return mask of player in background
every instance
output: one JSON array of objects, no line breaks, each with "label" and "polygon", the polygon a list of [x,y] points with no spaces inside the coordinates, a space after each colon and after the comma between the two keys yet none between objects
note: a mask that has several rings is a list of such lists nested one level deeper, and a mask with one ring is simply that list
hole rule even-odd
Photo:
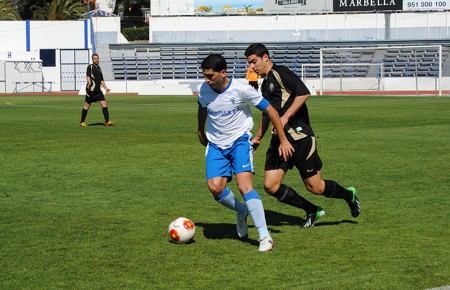
[{"label": "player in background", "polygon": [[[322,163],[317,150],[316,139],[310,124],[308,109],[305,102],[311,94],[303,82],[288,67],[275,65],[270,59],[268,49],[262,44],[256,43],[249,46],[245,51],[245,55],[250,66],[260,75],[264,78],[261,88],[262,94],[278,112],[285,132],[295,151],[294,155],[287,160],[280,158],[276,149],[279,145],[278,135],[281,131],[275,128],[270,144],[266,154],[264,185],[265,191],[283,203],[303,209],[307,215],[306,221],[301,226],[305,228],[313,227],[315,222],[326,213],[323,209],[302,197],[291,187],[281,182],[288,170],[295,166],[299,172],[305,186],[307,190],[316,195],[322,195],[328,198],[344,199],[349,206],[352,216],[356,217],[360,214],[361,208],[356,191],[352,186],[346,189],[333,180],[323,180],[321,176]],[[263,113],[258,130],[252,141],[256,150],[269,126],[268,116]]]},{"label": "player in background", "polygon": [[99,65],[99,54],[93,54],[91,58],[92,58],[92,63],[87,68],[86,76],[87,80],[86,91],[85,103],[82,110],[80,125],[82,127],[86,127],[88,126],[85,122],[91,103],[96,102],[100,102],[102,108],[102,112],[104,116],[105,126],[113,126],[117,123],[109,120],[109,113],[106,100],[101,88],[102,87],[105,89],[107,94],[109,94],[110,90],[106,85],[103,76],[102,71]]},{"label": "player in background", "polygon": [[259,88],[258,83],[258,79],[259,77],[257,73],[249,66],[247,70],[246,77],[246,78],[248,81],[249,85],[251,85],[254,89],[258,91]]},{"label": "player in background", "polygon": [[[217,202],[237,213],[237,232],[239,237],[245,237],[248,233],[247,217],[249,213],[259,234],[259,252],[270,251],[273,247],[273,241],[268,231],[263,205],[259,195],[253,187],[253,151],[251,141],[252,136],[253,120],[250,105],[254,106],[260,110],[265,112],[275,128],[282,131],[278,136],[279,142],[277,153],[283,159],[288,159],[293,153],[293,149],[282,129],[281,122],[276,111],[262,95],[253,89],[247,82],[231,78],[226,75],[227,65],[226,61],[221,55],[213,54],[205,58],[201,64],[202,72],[205,78],[204,82],[198,86],[198,136],[200,143],[206,147],[206,175],[208,187]],[[243,197],[245,204],[241,203],[227,185],[232,179],[234,173],[240,193]]]}]

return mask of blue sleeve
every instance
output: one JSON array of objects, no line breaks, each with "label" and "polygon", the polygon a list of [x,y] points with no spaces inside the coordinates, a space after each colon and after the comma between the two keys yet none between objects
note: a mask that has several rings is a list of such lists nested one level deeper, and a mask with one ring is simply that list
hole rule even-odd
[{"label": "blue sleeve", "polygon": [[259,104],[258,103],[255,107],[260,110],[263,111],[271,104],[264,98],[263,97]]}]

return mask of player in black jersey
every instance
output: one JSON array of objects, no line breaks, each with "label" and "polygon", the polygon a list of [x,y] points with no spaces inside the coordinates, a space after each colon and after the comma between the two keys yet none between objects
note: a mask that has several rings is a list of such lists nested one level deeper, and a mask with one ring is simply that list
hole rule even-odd
[{"label": "player in black jersey", "polygon": [[92,63],[87,68],[86,76],[87,80],[86,91],[85,103],[83,107],[82,112],[80,124],[81,127],[86,127],[88,126],[85,121],[88,111],[90,107],[92,102],[100,102],[102,108],[102,112],[104,116],[105,126],[113,126],[117,123],[109,120],[109,113],[106,100],[101,88],[102,87],[105,89],[107,94],[109,94],[110,90],[106,85],[103,76],[102,71],[99,65],[99,54],[93,54],[91,58],[92,58]]},{"label": "player in black jersey", "polygon": [[[306,102],[310,95],[308,88],[290,69],[284,66],[278,66],[271,61],[268,50],[262,43],[256,43],[251,45],[246,49],[245,54],[248,62],[255,72],[264,78],[261,89],[263,95],[279,113],[285,131],[288,138],[295,150],[294,154],[287,162],[277,153],[278,143],[278,138],[273,136],[266,154],[264,185],[265,190],[279,201],[305,210],[307,217],[302,226],[306,228],[313,227],[316,220],[326,213],[323,209],[300,196],[294,189],[282,183],[284,177],[288,170],[295,166],[299,172],[307,190],[316,195],[324,195],[325,197],[343,199],[348,203],[352,216],[356,217],[360,214],[361,208],[356,191],[352,186],[346,189],[334,181],[322,179],[321,174],[322,162],[318,154],[315,135],[310,124],[308,110]],[[256,150],[270,124],[267,116],[263,114],[256,134],[252,141]]]}]

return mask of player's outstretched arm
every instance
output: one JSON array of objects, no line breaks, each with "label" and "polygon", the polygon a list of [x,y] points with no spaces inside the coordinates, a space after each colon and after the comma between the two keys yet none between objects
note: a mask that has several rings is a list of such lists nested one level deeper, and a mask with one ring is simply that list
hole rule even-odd
[{"label": "player's outstretched arm", "polygon": [[197,132],[199,140],[202,145],[207,146],[208,142],[208,140],[205,134],[205,125],[207,117],[207,112],[206,108],[203,108],[199,106],[198,109],[198,132]]},{"label": "player's outstretched arm", "polygon": [[284,160],[288,160],[293,154],[294,150],[295,151],[293,147],[290,143],[287,138],[277,111],[272,107],[274,106],[269,105],[266,109],[265,111],[268,115],[274,127],[280,141],[279,152],[280,156],[283,156]]},{"label": "player's outstretched arm", "polygon": [[108,94],[110,93],[110,89],[108,88],[104,80],[103,81],[102,79],[101,84],[106,91],[107,95]]},{"label": "player's outstretched arm", "polygon": [[262,114],[261,118],[260,119],[259,126],[255,135],[253,139],[252,140],[254,150],[256,151],[256,150],[260,144],[262,139],[266,132],[270,124],[270,120],[267,114]]},{"label": "player's outstretched arm", "polygon": [[282,124],[285,125],[288,121],[291,116],[294,115],[307,100],[310,96],[310,94],[305,94],[307,95],[296,96],[292,104],[289,108],[283,115],[281,118],[282,120]]}]

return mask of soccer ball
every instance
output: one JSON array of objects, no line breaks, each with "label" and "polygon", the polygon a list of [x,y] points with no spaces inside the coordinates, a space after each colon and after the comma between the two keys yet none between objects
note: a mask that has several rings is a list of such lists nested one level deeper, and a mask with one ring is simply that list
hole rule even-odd
[{"label": "soccer ball", "polygon": [[195,226],[193,222],[189,219],[184,217],[178,217],[170,223],[169,228],[168,228],[171,241],[172,241],[179,244],[184,244],[189,242],[193,240],[195,233]]}]

